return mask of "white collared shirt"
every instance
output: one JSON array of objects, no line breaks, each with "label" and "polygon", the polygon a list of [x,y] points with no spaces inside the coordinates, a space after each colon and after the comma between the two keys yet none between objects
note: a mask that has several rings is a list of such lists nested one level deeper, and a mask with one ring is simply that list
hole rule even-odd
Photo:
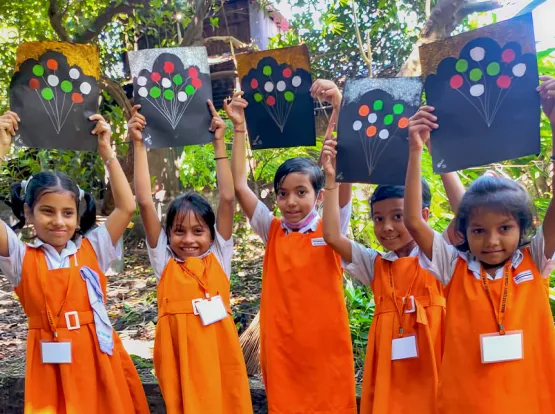
[{"label": "white collared shirt", "polygon": [[[151,264],[158,283],[166,266],[172,257],[177,261],[182,263],[183,261],[178,258],[171,249],[169,245],[165,230],[161,228],[161,231],[156,246],[152,247],[147,243],[148,252]],[[215,239],[208,250],[197,258],[203,258],[212,253],[213,253],[229,280],[231,274],[231,268],[233,252],[233,238],[226,240],[215,230]]]},{"label": "white collared shirt", "polygon": [[[16,233],[7,225],[0,220],[0,225],[4,225],[7,232],[9,257],[4,257],[0,256],[0,269],[13,287],[17,287],[21,281],[22,271],[22,266],[26,250],[26,246],[43,250],[45,254],[48,268],[49,270],[61,269],[70,267],[70,257],[74,255],[81,246],[82,237],[78,237],[75,242],[70,240],[62,251],[58,253],[55,248],[38,239],[31,243],[27,244],[21,241]],[[122,252],[119,246],[114,246],[110,235],[104,225],[102,225],[90,231],[86,236],[95,251],[100,269],[104,272],[108,271],[113,262],[122,258]]]},{"label": "white collared shirt", "polygon": [[[271,224],[274,218],[273,214],[263,202],[259,200],[250,222],[250,224],[254,232],[261,237],[262,241],[267,244]],[[348,231],[350,223],[352,205],[350,201],[347,205],[340,209],[340,225],[342,234],[346,235]],[[315,232],[321,218],[319,214],[317,214],[312,221],[298,231],[300,233]],[[289,231],[282,221],[282,227],[288,235]]]},{"label": "white collared shirt", "polygon": [[[458,250],[453,246],[448,244],[439,233],[434,232],[433,248],[431,261],[422,253],[419,254],[419,259],[420,265],[434,275],[443,285],[447,285],[451,281],[459,257],[466,261],[469,269],[477,279],[480,279],[481,263],[469,252],[462,252]],[[541,275],[545,278],[549,276],[551,272],[555,267],[555,254],[549,259],[545,257],[544,248],[544,238],[543,229],[540,227],[532,239],[529,247],[532,258]],[[512,259],[512,267],[517,268],[523,260],[523,252],[518,248],[513,254]],[[494,276],[488,274],[489,280],[495,280],[503,277],[503,267],[497,269]]]}]

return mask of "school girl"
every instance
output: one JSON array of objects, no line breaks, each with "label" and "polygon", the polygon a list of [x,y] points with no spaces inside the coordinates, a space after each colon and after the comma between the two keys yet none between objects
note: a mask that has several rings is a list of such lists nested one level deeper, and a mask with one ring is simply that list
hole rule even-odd
[{"label": "school girl", "polygon": [[[100,115],[94,115],[89,119],[97,123],[91,134],[98,134],[98,151],[110,176],[116,207],[103,226],[94,228],[96,216],[95,202],[91,195],[82,191],[68,176],[59,172],[42,172],[12,186],[11,205],[18,222],[14,228],[21,228],[26,223],[33,225],[36,237],[33,243],[24,244],[9,226],[0,220],[0,269],[14,288],[28,319],[25,389],[25,413],[148,413],[149,409],[140,379],[118,336],[111,326],[104,304],[106,297],[106,278],[104,273],[119,254],[115,246],[123,234],[135,209],[133,195],[110,143],[111,129]],[[4,156],[20,122],[18,114],[8,112],[0,118],[0,155]],[[79,218],[79,208],[82,201],[86,206],[85,212]]]},{"label": "school girl", "polygon": [[[422,147],[429,138],[430,131],[437,127],[435,115],[428,113],[410,121],[410,153],[406,184],[405,224],[422,250],[421,261],[446,287],[447,306],[445,350],[440,375],[438,402],[439,413],[522,413],[539,414],[555,412],[555,384],[552,379],[555,368],[555,331],[544,279],[550,276],[555,248],[555,208],[551,200],[543,224],[530,239],[536,217],[530,197],[520,184],[502,177],[484,176],[475,181],[468,189],[463,198],[456,217],[456,228],[464,242],[456,248],[449,245],[419,217],[420,168]],[[541,76],[543,83],[539,88],[543,108],[553,127],[555,127],[555,79]]]},{"label": "school girl", "polygon": [[230,308],[230,282],[233,247],[232,233],[234,196],[231,172],[224,141],[225,124],[216,111],[212,103],[207,101],[213,117],[210,129],[215,133],[213,142],[219,195],[219,203],[216,216],[207,200],[198,193],[188,192],[176,198],[169,206],[165,227],[162,227],[153,203],[146,150],[141,133],[147,122],[139,112],[140,106],[135,106],[129,124],[129,134],[134,143],[135,171],[135,190],[146,235],[150,260],[157,279],[158,316],[154,350],[154,364],[168,414],[248,414],[252,413],[250,390],[243,356]]},{"label": "school girl", "polygon": [[[323,164],[326,177],[326,187],[330,189],[325,198],[323,219],[325,241],[342,257],[345,268],[351,275],[372,288],[376,305],[368,339],[363,381],[360,412],[364,414],[380,414],[414,412],[425,414],[434,412],[438,383],[438,375],[443,349],[443,327],[446,307],[442,286],[418,262],[418,247],[403,223],[404,186],[379,185],[369,199],[375,237],[388,252],[382,253],[351,240],[339,231],[339,212],[337,207],[338,185],[335,181],[336,141],[331,139],[323,146]],[[453,209],[456,209],[465,190],[456,174],[452,173],[441,176]],[[429,216],[431,197],[429,186],[424,181],[420,199],[420,214],[426,221]]]},{"label": "school girl", "polygon": [[[355,392],[353,355],[346,307],[344,299],[340,258],[324,243],[321,222],[317,209],[323,198],[324,180],[322,171],[313,160],[305,158],[293,158],[286,161],[278,168],[274,178],[274,189],[281,218],[276,218],[247,185],[245,151],[245,126],[244,109],[249,103],[239,95],[233,100],[231,118],[235,124],[232,165],[236,196],[253,229],[262,239],[266,246],[263,268],[260,318],[261,328],[261,364],[267,394],[269,413],[290,414],[316,413],[353,414],[357,412]],[[313,86],[313,93],[335,105],[340,103],[341,95],[333,82],[319,80]],[[340,198],[342,231],[346,233],[349,225],[351,187],[343,186]]]}]

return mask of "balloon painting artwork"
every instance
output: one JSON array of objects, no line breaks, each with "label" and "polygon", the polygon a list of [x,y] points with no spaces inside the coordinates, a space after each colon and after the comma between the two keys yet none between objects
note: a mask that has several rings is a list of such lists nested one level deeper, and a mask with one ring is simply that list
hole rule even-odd
[{"label": "balloon painting artwork", "polygon": [[238,70],[245,99],[250,103],[245,112],[250,141],[253,149],[276,148],[283,148],[297,146],[314,146],[316,142],[315,135],[314,108],[314,102],[310,95],[311,80],[308,51],[305,45],[295,47],[243,54],[237,55]]},{"label": "balloon painting artwork", "polygon": [[408,160],[408,127],[409,119],[417,110],[420,104],[422,92],[422,81],[418,78],[368,78],[356,80],[347,80],[345,87],[342,107],[339,115],[338,130],[337,182],[356,182],[377,184],[404,185]]},{"label": "balloon painting artwork", "polygon": [[151,148],[180,147],[187,145],[205,144],[211,142],[213,134],[209,132],[211,117],[207,103],[207,99],[213,99],[206,47],[188,47],[186,48],[169,48],[151,49],[129,52],[129,61],[133,80],[134,102],[141,105],[140,113],[146,117],[147,123],[143,136],[146,146]]},{"label": "balloon painting artwork", "polygon": [[16,68],[10,84],[10,108],[20,116],[21,120],[15,141],[15,145],[47,149],[58,149],[88,151],[96,151],[98,138],[90,133],[96,124],[87,118],[98,112],[99,89],[98,85],[99,71],[99,56],[96,47],[46,41],[23,43],[18,49],[16,59]]},{"label": "balloon painting artwork", "polygon": [[428,104],[436,108],[435,114],[438,118],[439,129],[432,132],[431,138],[434,172],[444,173],[540,153],[540,101],[536,89],[538,85],[538,74],[533,27],[531,15],[523,15],[516,18],[437,42],[421,46],[420,51],[423,73],[426,77],[425,90]]}]

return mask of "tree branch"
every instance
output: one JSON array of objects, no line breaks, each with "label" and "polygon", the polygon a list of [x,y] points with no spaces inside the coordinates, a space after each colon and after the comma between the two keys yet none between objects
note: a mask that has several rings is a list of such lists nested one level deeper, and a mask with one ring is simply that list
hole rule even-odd
[{"label": "tree branch", "polygon": [[120,84],[106,77],[102,76],[99,81],[99,84],[102,90],[104,90],[110,94],[110,95],[122,109],[124,113],[126,120],[129,120],[131,117],[131,112],[132,106],[130,101],[127,97],[125,92]]},{"label": "tree branch", "polygon": [[531,2],[516,14],[516,16],[522,15],[533,11],[535,9],[542,4],[545,3],[546,0],[532,0]]},{"label": "tree branch", "polygon": [[233,70],[224,70],[226,71],[215,72],[210,75],[212,81],[216,80],[225,79],[229,79],[229,78],[233,79],[238,76],[238,75],[237,71]]},{"label": "tree branch", "polygon": [[60,13],[58,5],[57,0],[50,0],[49,4],[48,13],[51,25],[54,30],[60,39],[60,40],[65,42],[70,41],[69,36],[62,22],[62,16]]},{"label": "tree branch", "polygon": [[215,42],[223,42],[227,43],[231,42],[235,48],[241,49],[245,49],[250,48],[250,45],[243,42],[239,40],[232,36],[212,36],[210,37],[204,38],[204,43],[206,46],[210,43]]},{"label": "tree branch", "polygon": [[[455,18],[455,22],[457,22],[455,26],[467,16],[473,13],[480,12],[485,12],[494,10],[503,7],[503,5],[500,1],[496,0],[490,1],[473,1],[469,3],[464,5],[459,9]],[[454,30],[454,26],[450,31]]]},{"label": "tree branch", "polygon": [[203,45],[203,39],[202,37],[204,20],[208,13],[212,4],[211,0],[195,0],[195,15],[185,30],[181,44],[181,46],[186,46]]}]

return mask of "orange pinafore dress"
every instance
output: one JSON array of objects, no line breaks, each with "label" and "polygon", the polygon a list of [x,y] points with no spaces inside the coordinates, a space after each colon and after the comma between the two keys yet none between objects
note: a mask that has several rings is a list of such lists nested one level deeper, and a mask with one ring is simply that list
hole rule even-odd
[{"label": "orange pinafore dress", "polygon": [[[215,255],[210,252],[205,258],[189,258],[183,263],[179,263],[172,257],[166,265],[157,288],[158,304],[158,313],[154,350],[154,365],[168,414],[249,414],[253,412],[247,373],[243,356],[230,308],[230,283]],[[201,298],[205,298],[206,290],[212,296],[220,295],[229,314],[228,318],[203,327],[199,315],[194,315],[192,301]]]},{"label": "orange pinafore dress", "polygon": [[[459,257],[453,276],[446,290],[448,309],[446,321],[446,340],[438,396],[439,412],[443,414],[504,414],[515,413],[538,414],[555,413],[555,335],[554,322],[549,305],[544,280],[533,261],[529,249],[525,247],[522,251],[524,256],[519,266],[515,269],[510,265],[506,267],[502,278],[487,281],[492,300],[487,297],[483,281],[475,276],[468,268],[467,262]],[[498,316],[505,286],[507,286],[507,297],[503,323],[506,332],[522,330],[523,359],[485,364],[481,360],[480,335],[499,332]],[[529,274],[524,281],[521,276]]]},{"label": "orange pinafore dress", "polygon": [[278,218],[273,218],[270,228],[263,268],[261,311],[261,363],[270,414],[356,414],[357,410],[355,393],[354,366],[347,311],[344,297],[342,279],[343,273],[338,255],[323,241],[321,220],[315,232],[305,234],[297,232],[286,234]]},{"label": "orange pinafore dress", "polygon": [[[22,279],[15,290],[28,318],[28,332],[26,358],[25,414],[93,414],[104,413],[117,414],[150,413],[141,382],[133,363],[123,346],[117,334],[113,331],[114,348],[112,356],[101,352],[99,346],[86,285],[79,272],[80,267],[86,266],[98,273],[105,298],[106,296],[106,278],[98,266],[96,255],[89,241],[84,239],[75,256],[69,257],[71,268],[48,270],[44,251],[27,246],[22,267]],[[59,341],[71,341],[72,362],[68,364],[43,364],[41,354],[41,341],[54,341],[53,329],[47,316],[47,308],[52,315]],[[80,328],[73,330],[67,330],[65,312],[78,312]],[[75,321],[71,316],[70,320],[71,328]],[[74,263],[77,256],[77,267]]]},{"label": "orange pinafore dress", "polygon": [[[371,284],[375,301],[375,311],[368,338],[361,401],[361,414],[390,414],[411,412],[421,414],[433,413],[437,396],[438,376],[443,348],[443,331],[446,305],[442,287],[433,276],[419,265],[418,257],[403,257],[391,262],[377,256],[374,266],[374,278]],[[392,361],[392,341],[396,338],[406,337],[416,335],[418,357]]]}]

